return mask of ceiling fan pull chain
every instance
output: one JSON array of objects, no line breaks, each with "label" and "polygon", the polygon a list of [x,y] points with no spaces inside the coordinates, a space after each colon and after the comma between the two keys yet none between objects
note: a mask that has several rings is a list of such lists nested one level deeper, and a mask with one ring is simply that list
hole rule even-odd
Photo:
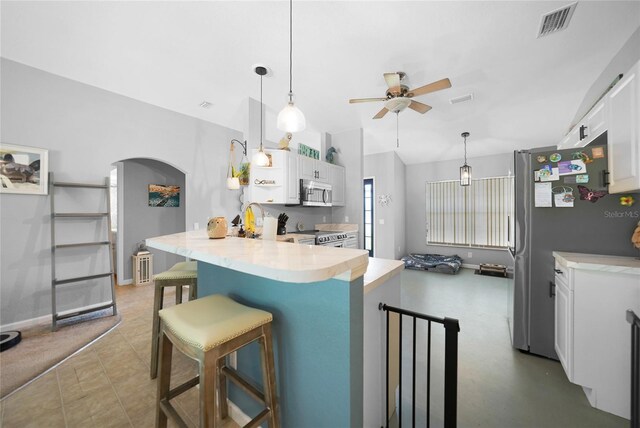
[{"label": "ceiling fan pull chain", "polygon": [[396,112],[397,126],[397,148],[399,148],[399,112]]}]

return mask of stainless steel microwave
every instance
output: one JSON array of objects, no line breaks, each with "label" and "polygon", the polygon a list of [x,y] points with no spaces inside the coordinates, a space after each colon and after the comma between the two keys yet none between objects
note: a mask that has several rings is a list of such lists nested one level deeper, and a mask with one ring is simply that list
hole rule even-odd
[{"label": "stainless steel microwave", "polygon": [[313,180],[300,179],[300,195],[301,205],[306,206],[332,206],[332,188],[330,184],[318,182]]}]

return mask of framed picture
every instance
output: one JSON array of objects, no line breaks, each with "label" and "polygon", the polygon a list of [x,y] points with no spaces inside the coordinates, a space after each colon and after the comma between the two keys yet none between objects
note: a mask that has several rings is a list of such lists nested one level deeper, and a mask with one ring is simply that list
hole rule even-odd
[{"label": "framed picture", "polygon": [[148,197],[148,206],[153,207],[180,207],[180,186],[174,185],[169,185],[149,184]]},{"label": "framed picture", "polygon": [[48,150],[38,148],[0,143],[0,193],[6,193],[40,195],[48,195]]}]

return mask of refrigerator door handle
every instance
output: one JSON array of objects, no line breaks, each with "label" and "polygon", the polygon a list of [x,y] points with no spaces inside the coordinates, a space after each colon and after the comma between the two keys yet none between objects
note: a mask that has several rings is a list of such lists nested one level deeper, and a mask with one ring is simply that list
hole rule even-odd
[{"label": "refrigerator door handle", "polygon": [[556,284],[554,282],[550,281],[549,284],[549,297],[551,298],[555,297],[556,294],[555,291]]}]

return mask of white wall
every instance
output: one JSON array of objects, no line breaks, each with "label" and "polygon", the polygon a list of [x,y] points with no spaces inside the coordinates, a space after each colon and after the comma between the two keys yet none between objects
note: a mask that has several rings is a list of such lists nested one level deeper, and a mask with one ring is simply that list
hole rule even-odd
[{"label": "white wall", "polygon": [[[406,165],[406,253],[431,253],[449,255],[457,254],[468,264],[493,263],[508,265],[512,265],[512,261],[506,250],[491,250],[475,248],[426,245],[426,182],[434,181],[455,180],[459,179],[459,167],[464,163],[463,159],[410,165]],[[480,178],[505,176],[509,173],[513,159],[513,153],[494,155],[468,159],[468,164],[472,166],[473,178]],[[468,143],[469,151],[473,150],[473,143]],[[472,258],[468,257],[468,252],[472,252]]]},{"label": "white wall", "polygon": [[[48,148],[50,168],[61,181],[98,182],[108,175],[112,164],[123,159],[138,158],[154,158],[175,166],[186,173],[186,226],[189,231],[196,221],[205,228],[207,217],[217,215],[234,217],[240,207],[236,192],[230,192],[224,187],[228,157],[229,141],[233,138],[242,139],[242,133],[217,125],[160,108],[11,61],[3,58],[0,63],[1,70],[0,121],[2,125],[0,139],[5,143]],[[2,274],[0,325],[11,323],[50,314],[50,244],[49,199],[44,196],[2,194],[0,198],[0,225],[2,230],[0,270]],[[63,310],[106,300],[106,293],[96,290],[86,291],[79,288],[62,294],[59,307]]]}]

